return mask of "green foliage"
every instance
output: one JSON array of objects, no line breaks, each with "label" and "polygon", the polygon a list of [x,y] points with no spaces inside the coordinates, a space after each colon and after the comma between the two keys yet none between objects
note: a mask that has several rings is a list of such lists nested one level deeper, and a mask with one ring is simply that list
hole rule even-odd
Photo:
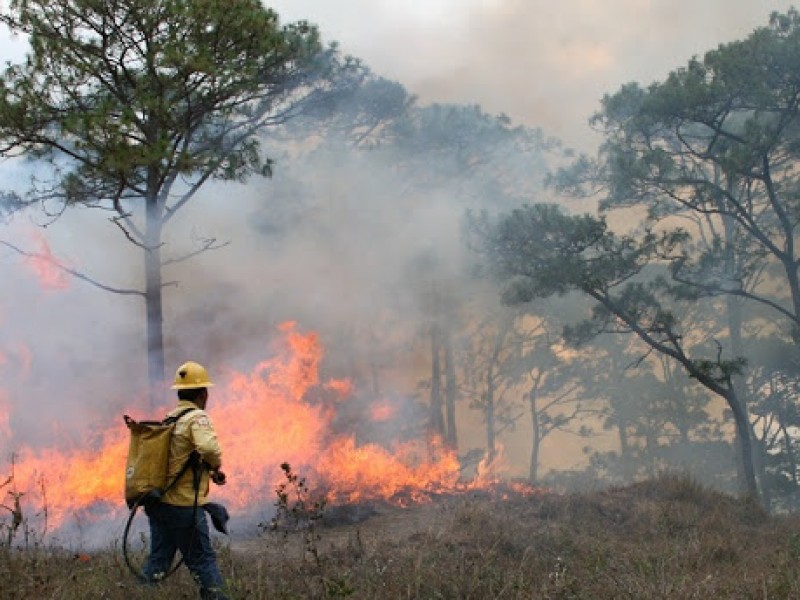
[{"label": "green foliage", "polygon": [[67,202],[95,202],[109,198],[119,200],[123,192],[148,198],[163,197],[178,175],[240,179],[251,173],[268,173],[270,163],[261,157],[256,132],[267,123],[289,118],[302,91],[313,85],[312,76],[323,53],[316,27],[303,22],[281,26],[276,13],[255,0],[235,0],[223,3],[206,0],[124,0],[113,3],[88,0],[29,1],[14,0],[0,18],[12,31],[28,34],[30,49],[25,63],[8,66],[0,83],[0,137],[7,151],[65,159],[71,166],[61,180],[60,191]]},{"label": "green foliage", "polygon": [[[151,390],[164,378],[161,264],[183,260],[186,256],[162,260],[163,229],[209,180],[242,181],[252,175],[270,176],[274,162],[262,152],[261,141],[266,129],[285,123],[334,88],[339,74],[353,65],[341,60],[334,45],[324,50],[316,27],[306,22],[282,25],[276,13],[257,0],[14,0],[0,12],[0,23],[26,36],[30,47],[24,62],[8,65],[0,79],[0,155],[41,159],[38,178],[24,198],[28,204],[41,200],[47,213],[57,218],[68,205],[81,204],[113,211],[112,219],[127,239],[145,252],[144,290],[120,290],[83,278],[103,289],[146,298],[148,367]],[[189,256],[218,246],[211,241]]]},{"label": "green foliage", "polygon": [[595,273],[587,268],[588,261],[596,257],[602,259],[596,251],[604,246],[610,239],[605,222],[590,216],[572,217],[565,214],[555,205],[537,204],[516,209],[498,219],[490,220],[487,213],[469,216],[469,227],[478,237],[477,247],[487,260],[489,271],[502,278],[514,278],[503,299],[509,304],[526,302],[536,297],[544,297],[590,286]]},{"label": "green foliage", "polygon": [[[773,14],[767,27],[758,28],[746,39],[722,45],[669,74],[665,80],[645,88],[632,83],[605,97],[593,122],[605,131],[606,139],[590,174],[594,187],[608,191],[600,206],[605,211],[634,206],[646,208],[648,222],[660,221],[660,227],[675,227],[671,217],[679,216],[692,223],[693,242],[682,247],[683,256],[673,263],[672,277],[683,286],[679,291],[687,300],[732,294],[762,305],[796,325],[800,320],[796,307],[800,305],[800,288],[797,284],[798,262],[795,246],[800,208],[800,189],[793,166],[800,158],[797,133],[800,129],[800,113],[796,99],[800,91],[800,31],[797,11],[792,9],[786,14]],[[785,294],[772,294],[773,286],[759,286],[765,272],[777,280],[785,279]],[[579,180],[579,174],[563,175],[567,182]],[[585,165],[577,165],[573,171],[586,173]]]},{"label": "green foliage", "polygon": [[[797,342],[800,302],[800,260],[796,246],[800,224],[800,185],[795,168],[800,158],[800,103],[800,17],[794,8],[784,15],[773,13],[769,26],[758,28],[745,39],[722,45],[670,73],[664,80],[644,87],[634,82],[605,97],[592,122],[606,134],[597,159],[582,157],[549,180],[562,191],[577,195],[602,193],[597,224],[621,215],[613,211],[634,208],[644,217],[624,234],[601,233],[583,247],[570,243],[581,237],[580,219],[525,208],[484,227],[489,270],[505,282],[504,301],[514,304],[578,289],[598,302],[590,318],[567,329],[568,338],[581,344],[602,332],[633,332],[653,350],[676,359],[690,376],[727,400],[737,420],[738,436],[746,435],[750,426],[735,396],[747,373],[740,340],[763,325],[761,319],[788,321],[771,331],[774,337]],[[689,328],[685,314],[702,304],[708,316],[699,331]],[[751,468],[749,452],[744,454],[745,472]],[[755,479],[748,473],[748,487],[755,489]]]},{"label": "green foliage", "polygon": [[701,373],[710,379],[722,383],[730,381],[733,376],[741,374],[747,362],[744,358],[736,358],[738,359],[728,361],[697,359],[693,361],[695,368]]},{"label": "green foliage", "polygon": [[[510,282],[502,298],[509,304],[517,304],[552,295],[562,295],[572,291],[581,291],[596,299],[609,298],[614,289],[624,289],[617,303],[635,315],[646,306],[656,306],[655,287],[659,284],[656,279],[647,284],[635,281],[646,265],[666,254],[683,241],[681,231],[657,235],[648,233],[640,240],[627,236],[619,236],[609,229],[604,219],[585,214],[576,216],[567,215],[556,205],[538,204],[531,206],[524,206],[492,221],[486,214],[471,217],[470,229],[480,240],[476,245],[485,258],[488,271],[501,280]],[[665,313],[659,316],[662,321],[668,318]]]},{"label": "green foliage", "polygon": [[[683,344],[679,321],[669,303],[670,296],[679,296],[663,276],[662,261],[686,240],[685,232],[678,230],[656,234],[647,232],[639,238],[617,235],[608,229],[604,219],[588,215],[570,216],[554,205],[541,204],[519,208],[492,221],[486,214],[471,218],[470,229],[476,236],[489,273],[506,284],[502,300],[511,305],[529,302],[534,299],[580,291],[596,301],[590,320],[564,328],[567,341],[580,344],[603,332],[635,332],[649,347],[679,360],[693,375],[719,393],[717,372],[712,378],[709,364],[690,359]],[[717,369],[729,375],[735,371],[716,359]]]},{"label": "green foliage", "polygon": [[352,84],[339,86],[309,107],[302,118],[293,121],[293,130],[301,137],[339,141],[339,135],[353,147],[375,149],[391,141],[391,135],[386,132],[394,121],[404,118],[406,112],[413,108],[416,100],[401,84],[375,75],[360,63],[354,62],[350,68],[343,69],[338,76],[352,78]]},{"label": "green foliage", "polygon": [[391,143],[384,146],[386,159],[404,180],[404,185],[410,185],[427,193],[444,188],[466,206],[484,206],[489,202],[495,206],[513,206],[538,193],[545,169],[544,152],[559,150],[558,142],[545,138],[541,131],[513,124],[506,115],[489,115],[477,105],[434,104],[426,107],[414,106],[388,123],[384,131],[384,139]]}]

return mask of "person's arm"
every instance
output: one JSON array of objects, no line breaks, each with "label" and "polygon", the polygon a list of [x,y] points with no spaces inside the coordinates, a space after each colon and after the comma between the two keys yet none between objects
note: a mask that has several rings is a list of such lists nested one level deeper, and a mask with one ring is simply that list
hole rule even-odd
[{"label": "person's arm", "polygon": [[209,466],[212,471],[218,471],[222,464],[222,454],[212,422],[204,411],[192,418],[189,427],[194,445],[196,450],[200,455],[202,460]]}]

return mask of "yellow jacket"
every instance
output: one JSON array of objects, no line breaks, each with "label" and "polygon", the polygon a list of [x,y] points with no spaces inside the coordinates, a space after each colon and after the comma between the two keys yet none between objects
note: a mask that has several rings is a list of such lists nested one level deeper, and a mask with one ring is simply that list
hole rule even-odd
[{"label": "yellow jacket", "polygon": [[[176,423],[170,446],[170,455],[167,480],[168,484],[178,475],[188,459],[192,451],[197,451],[204,462],[214,469],[221,468],[222,456],[213,425],[207,413],[190,401],[180,400],[176,408],[168,413],[168,417],[176,415],[189,408],[195,409],[181,417]],[[163,495],[162,502],[178,506],[193,506],[195,501],[195,491],[193,481],[193,471],[191,466],[170,489]],[[209,473],[207,468],[203,468],[200,481],[199,492],[197,497],[198,505],[206,504],[209,488]]]}]

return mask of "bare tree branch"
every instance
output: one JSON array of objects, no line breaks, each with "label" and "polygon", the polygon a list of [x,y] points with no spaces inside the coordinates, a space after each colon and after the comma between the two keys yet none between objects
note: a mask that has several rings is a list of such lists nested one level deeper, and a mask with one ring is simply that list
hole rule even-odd
[{"label": "bare tree branch", "polygon": [[162,261],[162,266],[173,264],[184,261],[207,251],[219,249],[231,244],[229,241],[217,244],[216,238],[208,238],[203,240],[202,247],[194,251],[179,257]]},{"label": "bare tree branch", "polygon": [[48,263],[62,271],[78,279],[80,279],[102,290],[122,295],[134,295],[144,297],[144,292],[133,289],[117,288],[103,284],[88,276],[76,270],[66,267],[51,257],[43,254],[26,251],[4,240],[0,240],[0,244],[14,251],[23,256],[34,259],[43,261]]}]

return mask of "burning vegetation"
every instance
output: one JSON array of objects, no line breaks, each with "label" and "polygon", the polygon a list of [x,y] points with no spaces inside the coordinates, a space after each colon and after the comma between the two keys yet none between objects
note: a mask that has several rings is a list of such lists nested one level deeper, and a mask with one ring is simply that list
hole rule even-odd
[{"label": "burning vegetation", "polygon": [[[209,410],[223,445],[225,469],[232,483],[213,492],[235,514],[249,516],[271,510],[275,488],[283,482],[282,464],[289,464],[306,479],[310,493],[332,506],[371,503],[402,505],[425,503],[438,496],[458,494],[497,485],[498,464],[478,470],[478,475],[468,480],[463,479],[457,453],[435,436],[361,443],[352,427],[337,429],[336,418],[353,400],[353,386],[346,380],[320,380],[319,367],[324,353],[316,334],[300,332],[295,323],[284,323],[270,357],[255,365],[249,373],[227,370],[214,390]],[[50,447],[10,446],[15,438],[9,436],[1,452],[14,457],[6,488],[12,490],[18,503],[13,514],[24,513],[32,527],[56,532],[79,517],[82,527],[123,519],[125,509],[122,494],[123,475],[128,438],[121,416],[117,422],[104,424],[78,443]],[[391,407],[386,399],[378,399],[374,406],[365,407],[363,428],[369,428],[373,417],[383,421]],[[147,409],[133,406],[131,412],[137,418],[148,418]],[[1,405],[0,424],[9,422],[8,406]]]}]

